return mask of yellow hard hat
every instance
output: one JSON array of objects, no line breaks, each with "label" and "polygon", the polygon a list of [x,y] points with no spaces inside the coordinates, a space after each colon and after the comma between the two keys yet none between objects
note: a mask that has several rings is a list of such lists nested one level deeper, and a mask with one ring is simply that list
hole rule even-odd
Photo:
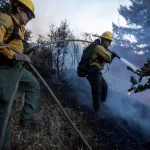
[{"label": "yellow hard hat", "polygon": [[30,11],[33,17],[34,18],[35,18],[34,9],[34,5],[32,1],[33,0],[10,0],[11,4],[14,5],[18,3],[22,4],[22,5]]},{"label": "yellow hard hat", "polygon": [[108,39],[112,41],[113,40],[113,36],[111,32],[109,31],[104,32],[101,36],[103,38]]}]

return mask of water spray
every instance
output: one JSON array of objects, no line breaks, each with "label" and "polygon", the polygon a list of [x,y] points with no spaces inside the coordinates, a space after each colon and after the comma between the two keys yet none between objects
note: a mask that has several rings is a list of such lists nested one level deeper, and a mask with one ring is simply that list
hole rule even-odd
[{"label": "water spray", "polygon": [[127,69],[132,71],[135,72],[140,69],[137,68],[137,67],[125,59],[123,58],[120,59],[120,60],[127,65]]}]

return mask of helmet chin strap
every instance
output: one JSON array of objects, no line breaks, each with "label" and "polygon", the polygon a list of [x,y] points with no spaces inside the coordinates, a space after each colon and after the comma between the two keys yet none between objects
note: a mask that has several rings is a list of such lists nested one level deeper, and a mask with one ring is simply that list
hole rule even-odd
[{"label": "helmet chin strap", "polygon": [[105,47],[104,42],[104,40],[101,36],[100,41],[101,45]]},{"label": "helmet chin strap", "polygon": [[104,46],[105,49],[108,49],[109,45],[110,47],[111,42],[111,40],[108,47],[106,47],[106,45],[104,43],[105,38],[100,38],[101,45]]}]

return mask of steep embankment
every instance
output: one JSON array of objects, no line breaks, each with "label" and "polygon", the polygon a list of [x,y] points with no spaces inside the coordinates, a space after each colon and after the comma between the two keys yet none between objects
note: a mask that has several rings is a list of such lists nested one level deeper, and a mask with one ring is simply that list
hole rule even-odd
[{"label": "steep embankment", "polygon": [[[122,117],[122,115],[116,117],[117,112],[112,111],[110,108],[115,108],[115,106],[111,107],[110,98],[105,105],[102,105],[102,112],[99,117],[95,116],[88,105],[85,105],[84,101],[91,101],[91,97],[88,95],[83,95],[84,90],[81,90],[78,86],[78,94],[75,90],[75,86],[68,83],[69,82],[62,81],[61,82],[57,82],[50,85],[54,92],[61,102],[64,107],[69,107],[71,111],[72,120],[79,129],[84,135],[87,140],[93,149],[94,150],[107,150],[111,149],[126,150],[142,150],[143,148],[141,144],[144,140],[142,134],[135,128],[131,128],[130,124],[128,124],[127,119]],[[85,150],[86,148],[80,138],[69,124],[66,119],[60,111],[58,107],[53,100],[53,98],[48,94],[46,89],[42,87],[41,92],[41,99],[38,105],[38,110],[39,114],[43,116],[44,121],[42,125],[35,127],[31,127],[21,128],[19,124],[20,112],[22,108],[22,101],[20,100],[17,106],[17,108],[13,116],[12,125],[13,132],[12,133],[12,144],[15,150],[48,150],[76,150],[80,149]],[[116,94],[116,97],[118,97],[119,93],[114,93],[116,91],[110,91],[109,93],[112,98]],[[85,98],[81,104],[79,98],[80,94]],[[137,107],[141,108],[140,103]],[[120,94],[120,99],[123,97]],[[126,101],[131,101],[131,98]],[[145,108],[147,107],[141,106]]]}]

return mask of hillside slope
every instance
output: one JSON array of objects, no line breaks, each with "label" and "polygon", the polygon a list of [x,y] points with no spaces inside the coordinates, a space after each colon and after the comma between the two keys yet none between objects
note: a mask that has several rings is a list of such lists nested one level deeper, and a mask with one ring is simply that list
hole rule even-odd
[{"label": "hillside slope", "polygon": [[[101,106],[101,112],[100,116],[95,116],[91,108],[86,105],[82,104],[78,100],[79,93],[83,93],[81,91],[77,94],[74,90],[74,86],[71,86],[68,82],[62,81],[50,85],[64,107],[70,108],[71,112],[72,120],[78,128],[83,134],[89,143],[93,150],[106,150],[110,149],[127,150],[141,150],[144,148],[141,144],[146,139],[136,128],[132,128],[128,123],[128,119],[121,116],[116,117],[116,113],[111,113],[110,105],[105,104]],[[58,107],[55,103],[53,99],[44,87],[42,87],[41,92],[41,99],[38,105],[38,113],[43,116],[44,123],[36,127],[31,127],[21,128],[19,124],[20,113],[24,101],[20,99],[15,112],[13,116],[12,123],[12,143],[13,149],[18,150],[80,150],[86,150],[86,147],[77,134],[60,111]],[[111,91],[110,94],[112,92],[114,96],[114,91]],[[148,109],[142,105],[146,110]],[[90,100],[90,97],[86,98]],[[131,99],[128,100],[131,101]]]}]

